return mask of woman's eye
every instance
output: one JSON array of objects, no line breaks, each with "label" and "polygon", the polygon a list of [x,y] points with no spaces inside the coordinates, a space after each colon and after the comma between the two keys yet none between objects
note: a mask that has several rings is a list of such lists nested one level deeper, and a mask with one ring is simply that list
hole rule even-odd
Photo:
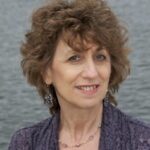
[{"label": "woman's eye", "polygon": [[98,61],[102,61],[106,59],[106,56],[101,54],[98,54],[96,57],[96,58]]},{"label": "woman's eye", "polygon": [[68,60],[74,62],[79,61],[80,60],[80,56],[78,55],[73,55],[75,56],[71,56]]}]

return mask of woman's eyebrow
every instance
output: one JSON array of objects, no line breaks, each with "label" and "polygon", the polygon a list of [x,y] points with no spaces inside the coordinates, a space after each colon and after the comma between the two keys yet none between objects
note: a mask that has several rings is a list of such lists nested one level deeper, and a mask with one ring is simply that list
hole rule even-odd
[{"label": "woman's eyebrow", "polygon": [[67,49],[63,51],[65,51],[64,55],[66,56],[66,57],[70,55],[75,53],[76,51],[70,48]]},{"label": "woman's eyebrow", "polygon": [[78,49],[69,48],[65,50],[67,54],[82,53],[85,51],[76,50]]}]

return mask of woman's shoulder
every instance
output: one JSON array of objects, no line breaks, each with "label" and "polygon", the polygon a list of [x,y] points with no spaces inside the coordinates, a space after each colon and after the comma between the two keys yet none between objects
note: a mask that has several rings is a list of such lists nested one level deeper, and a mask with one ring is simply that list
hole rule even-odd
[{"label": "woman's shoulder", "polygon": [[52,117],[50,117],[48,118],[43,120],[39,122],[34,124],[20,129],[16,131],[13,135],[11,139],[11,141],[9,145],[9,150],[20,150],[24,149],[25,150],[30,148],[31,147],[40,140],[40,137],[41,139],[44,133],[45,132],[50,129],[51,124],[52,120]]},{"label": "woman's shoulder", "polygon": [[117,107],[115,108],[118,113],[123,116],[123,117],[128,124],[129,126],[130,124],[131,128],[135,128],[140,129],[150,130],[150,124],[146,122],[145,123],[142,119],[134,117],[124,112],[118,108]]},{"label": "woman's shoulder", "polygon": [[135,145],[136,143],[137,145],[139,150],[150,150],[150,124],[149,124],[138,118],[135,118],[126,114],[122,113],[124,114],[126,119],[125,119],[127,123],[131,137],[132,142],[133,141],[136,141]]},{"label": "woman's shoulder", "polygon": [[150,123],[147,123],[143,121],[143,120],[132,116],[124,112],[119,108],[108,102],[105,102],[106,112],[107,110],[110,118],[114,117],[112,118],[114,119],[115,117],[115,122],[116,120],[121,121],[126,121],[126,123],[127,123],[133,127],[142,128],[148,129],[149,131],[150,127]]},{"label": "woman's shoulder", "polygon": [[[126,136],[131,139],[129,140],[132,141],[132,144],[138,147],[137,149],[141,149],[148,150],[150,149],[150,124],[145,122],[140,119],[134,117],[125,113],[118,108],[112,105],[113,104],[107,104],[109,105],[108,108],[110,112],[111,110],[111,115],[113,116],[114,122],[116,122],[118,125],[117,130],[122,130],[121,131],[123,136]],[[118,132],[120,131],[116,131]]]}]

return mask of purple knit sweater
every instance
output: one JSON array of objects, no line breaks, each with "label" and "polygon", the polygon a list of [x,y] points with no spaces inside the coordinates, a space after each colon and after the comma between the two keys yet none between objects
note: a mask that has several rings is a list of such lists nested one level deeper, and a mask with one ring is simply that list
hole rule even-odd
[{"label": "purple knit sweater", "polygon": [[[132,118],[123,113],[117,108],[108,102],[104,102],[103,116],[102,123],[101,137],[99,141],[99,150],[150,150],[150,126],[142,122]],[[32,126],[21,129],[14,133],[11,140],[8,150],[59,150],[58,145],[58,139],[59,117],[59,113],[39,123]]]}]

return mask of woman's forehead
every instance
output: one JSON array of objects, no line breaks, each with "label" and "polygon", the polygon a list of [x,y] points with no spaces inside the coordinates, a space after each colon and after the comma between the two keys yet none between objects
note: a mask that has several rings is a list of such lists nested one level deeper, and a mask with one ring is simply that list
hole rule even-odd
[{"label": "woman's forehead", "polygon": [[102,50],[104,47],[105,46],[100,45],[102,44],[97,43],[92,40],[78,39],[73,39],[69,38],[71,39],[67,38],[69,39],[64,38],[60,38],[59,43],[58,41],[58,45],[61,41],[61,44],[64,44],[62,45],[69,48],[67,49],[71,49],[73,51],[82,52],[87,51],[92,49],[98,51]]},{"label": "woman's forehead", "polygon": [[94,53],[101,51],[106,51],[108,50],[104,47],[101,47],[97,44],[89,42],[91,43],[88,43],[86,42],[83,50],[82,47],[83,46],[74,47],[67,45],[69,44],[64,41],[65,40],[60,39],[57,46],[56,51],[56,53],[60,55],[61,53],[61,55],[64,54],[66,56],[71,54],[75,52],[81,53],[85,53],[89,51],[93,51],[91,52]]},{"label": "woman's forehead", "polygon": [[105,47],[102,47],[102,46],[92,42],[87,42],[79,43],[75,41],[73,43],[67,42],[63,40],[59,41],[62,43],[60,44],[64,46],[62,47],[66,47],[66,50],[72,51],[81,52],[81,53],[89,50],[99,51],[103,49]]}]

